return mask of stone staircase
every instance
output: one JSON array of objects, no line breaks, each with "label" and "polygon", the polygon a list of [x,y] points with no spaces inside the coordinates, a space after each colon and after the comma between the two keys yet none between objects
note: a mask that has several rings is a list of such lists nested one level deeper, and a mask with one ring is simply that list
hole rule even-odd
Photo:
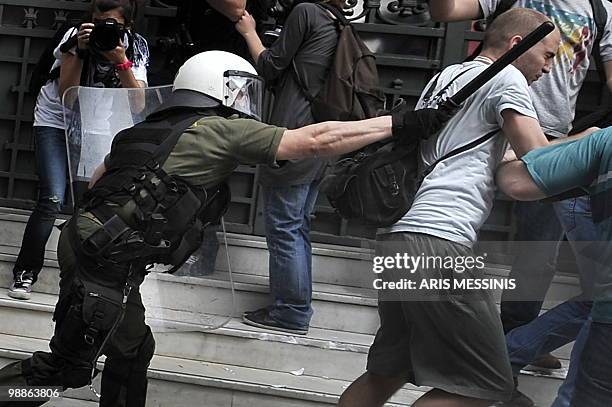
[{"label": "stone staircase", "polygon": [[[318,244],[314,246],[313,266],[314,274],[313,305],[315,312],[308,335],[296,336],[253,328],[242,324],[238,317],[246,310],[255,309],[267,303],[267,253],[263,239],[254,236],[228,235],[228,249],[233,273],[235,300],[231,294],[225,250],[222,243],[217,260],[216,273],[202,278],[184,277],[151,273],[142,287],[143,300],[147,306],[147,318],[154,331],[157,347],[149,372],[148,406],[318,407],[334,405],[345,388],[364,371],[367,351],[378,325],[375,291],[371,287],[370,250]],[[30,301],[19,301],[8,298],[5,288],[0,289],[0,365],[27,357],[35,350],[46,349],[53,327],[51,316],[57,297],[58,268],[54,250],[48,250],[43,271]],[[0,210],[0,287],[8,287],[27,214],[13,209]],[[539,376],[526,372],[521,378],[521,388],[538,402],[538,406],[549,406],[562,379],[563,372],[550,376]],[[94,395],[87,389],[65,391],[64,398],[45,404],[59,407],[96,405]],[[407,385],[390,401],[389,406],[408,406],[428,389]],[[569,295],[577,290],[577,280],[560,275],[554,282],[555,299],[561,293]],[[508,272],[502,268],[490,267],[488,272],[498,276]],[[228,320],[226,326],[212,331],[203,328]],[[569,347],[558,351],[557,355],[566,360],[569,354]],[[47,248],[55,247],[57,236],[55,232]]]}]

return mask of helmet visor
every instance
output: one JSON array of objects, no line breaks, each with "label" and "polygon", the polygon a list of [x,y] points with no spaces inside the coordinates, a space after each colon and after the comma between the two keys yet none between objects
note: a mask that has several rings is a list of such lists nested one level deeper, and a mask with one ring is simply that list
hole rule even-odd
[{"label": "helmet visor", "polygon": [[261,77],[247,72],[231,70],[224,73],[224,84],[223,88],[224,96],[222,103],[226,106],[257,120],[262,120],[263,97],[264,83]]}]

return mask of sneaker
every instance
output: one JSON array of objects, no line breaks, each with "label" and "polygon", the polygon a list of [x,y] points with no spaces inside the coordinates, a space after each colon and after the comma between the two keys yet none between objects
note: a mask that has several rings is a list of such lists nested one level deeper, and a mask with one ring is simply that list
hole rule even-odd
[{"label": "sneaker", "polygon": [[539,357],[531,363],[530,362],[530,366],[540,369],[551,370],[562,369],[562,364],[558,358],[549,353]]},{"label": "sneaker", "polygon": [[498,402],[493,405],[495,407],[535,407],[535,403],[528,396],[521,392],[516,388],[515,388],[509,401],[502,401]]},{"label": "sneaker", "polygon": [[248,325],[266,329],[301,335],[306,335],[308,332],[308,327],[302,328],[290,328],[283,325],[271,318],[266,308],[263,308],[258,310],[244,313],[242,318],[244,323]]},{"label": "sneaker", "polygon": [[14,280],[9,289],[8,293],[9,297],[17,299],[30,300],[33,281],[33,276],[31,271],[27,270],[21,270],[16,273]]}]

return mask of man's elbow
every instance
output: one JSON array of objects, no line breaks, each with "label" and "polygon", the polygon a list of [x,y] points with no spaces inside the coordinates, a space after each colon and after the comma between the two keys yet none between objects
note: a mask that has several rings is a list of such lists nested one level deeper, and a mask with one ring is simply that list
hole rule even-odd
[{"label": "man's elbow", "polygon": [[504,194],[513,199],[519,201],[532,201],[545,198],[546,196],[537,186],[529,174],[521,161],[515,161],[502,165],[498,170],[496,176],[496,182],[497,186]]},{"label": "man's elbow", "polygon": [[532,196],[527,188],[522,184],[518,182],[498,182],[498,186],[501,191],[506,195],[512,199],[518,201],[532,201],[537,199]]}]

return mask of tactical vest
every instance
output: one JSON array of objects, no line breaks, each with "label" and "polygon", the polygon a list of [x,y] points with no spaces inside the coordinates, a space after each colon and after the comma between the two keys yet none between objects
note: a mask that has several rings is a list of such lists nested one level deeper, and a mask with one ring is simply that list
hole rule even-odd
[{"label": "tactical vest", "polygon": [[203,228],[209,224],[218,222],[226,210],[230,200],[229,187],[224,183],[209,189],[193,185],[179,176],[166,174],[162,167],[183,132],[206,113],[186,109],[169,111],[121,132],[114,139],[110,157],[106,162],[106,172],[84,196],[82,210],[93,213],[104,225],[79,245],[84,255],[99,265],[135,266],[144,267],[157,263],[172,265],[172,273],[201,245]]}]

